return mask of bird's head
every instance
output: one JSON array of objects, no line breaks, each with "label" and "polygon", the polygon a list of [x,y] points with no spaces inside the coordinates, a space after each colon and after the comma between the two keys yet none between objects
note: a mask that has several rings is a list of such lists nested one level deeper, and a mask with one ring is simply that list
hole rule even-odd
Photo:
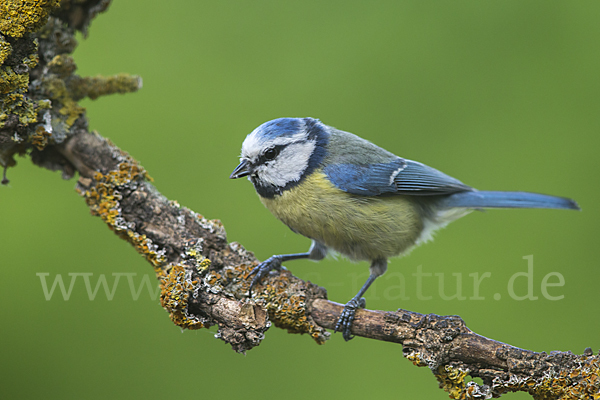
[{"label": "bird's head", "polygon": [[298,184],[315,170],[324,158],[329,137],[328,127],[315,118],[279,118],[262,124],[247,136],[242,145],[240,163],[229,177],[233,179],[247,176],[254,185],[257,192],[264,197],[272,197],[280,194]]}]

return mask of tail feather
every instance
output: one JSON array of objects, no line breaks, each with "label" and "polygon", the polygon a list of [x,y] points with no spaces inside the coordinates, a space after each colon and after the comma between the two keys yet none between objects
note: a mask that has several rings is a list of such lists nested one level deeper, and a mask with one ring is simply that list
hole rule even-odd
[{"label": "tail feather", "polygon": [[569,209],[580,210],[578,204],[572,199],[541,194],[525,192],[484,191],[483,191],[466,191],[453,194],[445,198],[441,203],[442,207],[447,208],[461,207],[462,208],[536,208],[559,209]]}]

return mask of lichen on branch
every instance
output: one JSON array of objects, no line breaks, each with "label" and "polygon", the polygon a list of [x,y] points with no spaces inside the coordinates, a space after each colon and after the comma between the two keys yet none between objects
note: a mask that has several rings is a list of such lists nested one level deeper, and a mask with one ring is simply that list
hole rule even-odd
[{"label": "lichen on branch", "polygon": [[84,108],[77,102],[86,96],[92,99],[108,94],[133,92],[141,89],[141,78],[135,75],[123,74],[107,77],[81,77],[75,74],[76,66],[71,55],[77,44],[74,35],[75,29],[86,29],[93,16],[107,8],[109,0],[81,0],[63,1],[61,8],[57,8],[59,0],[6,0],[0,4],[0,165],[6,169],[15,165],[14,155],[32,153],[33,162],[41,166],[55,170],[63,170],[63,177],[70,178],[74,171],[55,151],[42,151],[49,145],[59,145],[74,133],[87,131],[87,122]]},{"label": "lichen on branch", "polygon": [[30,1],[22,0],[20,1],[6,0],[0,3],[0,31],[7,35],[15,38],[19,38],[23,36],[27,33],[39,30],[46,22],[49,15],[59,4],[61,0],[42,0]]},{"label": "lichen on branch", "polygon": [[[108,8],[109,0],[63,0],[59,9],[57,0],[7,0],[0,5],[0,164],[6,168],[15,165],[14,154],[30,155],[33,163],[51,170],[61,170],[67,179],[78,173],[77,191],[85,200],[92,215],[98,216],[117,236],[127,241],[153,268],[161,287],[161,302],[172,322],[183,329],[200,329],[218,325],[216,337],[230,344],[235,351],[242,353],[259,345],[271,325],[294,333],[307,334],[318,344],[326,343],[344,305],[328,301],[325,289],[299,279],[287,271],[269,275],[248,295],[250,273],[258,263],[254,255],[238,243],[229,243],[221,221],[207,219],[160,194],[152,184],[148,173],[134,158],[95,132],[89,133],[84,108],[77,102],[85,97],[94,98],[107,94],[132,92],[141,88],[141,78],[123,73],[112,77],[81,77],[75,74],[76,64],[70,55],[77,44],[74,38],[75,30],[85,31],[94,15]],[[428,367],[438,383],[453,399],[476,399],[496,397],[511,391],[526,391],[536,399],[600,399],[600,359],[588,348],[581,356],[566,352],[539,353],[518,348],[477,335],[457,316],[426,315],[403,310],[393,312],[358,310],[352,328],[353,335],[401,344],[403,356],[419,367]],[[468,376],[482,378],[483,384],[467,381]]]}]

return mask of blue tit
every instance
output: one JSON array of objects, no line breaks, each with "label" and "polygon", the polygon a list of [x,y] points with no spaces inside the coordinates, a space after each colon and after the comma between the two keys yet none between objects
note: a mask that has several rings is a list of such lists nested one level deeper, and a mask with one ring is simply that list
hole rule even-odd
[{"label": "blue tit", "polygon": [[280,118],[262,124],[247,136],[242,145],[240,162],[229,178],[248,177],[265,207],[294,232],[311,239],[313,243],[307,253],[275,255],[255,267],[250,289],[273,269],[280,270],[283,262],[298,259],[321,260],[332,250],[354,260],[370,261],[370,275],[357,294],[346,304],[334,330],[341,331],[345,340],[352,338],[350,329],[357,309],[365,307],[365,301],[362,297],[373,282],[386,271],[388,258],[404,254],[417,245],[431,239],[434,231],[476,209],[489,208],[532,208],[579,209],[576,202],[567,198],[524,192],[479,191],[427,165],[399,157],[353,134],[336,129],[312,118]]}]

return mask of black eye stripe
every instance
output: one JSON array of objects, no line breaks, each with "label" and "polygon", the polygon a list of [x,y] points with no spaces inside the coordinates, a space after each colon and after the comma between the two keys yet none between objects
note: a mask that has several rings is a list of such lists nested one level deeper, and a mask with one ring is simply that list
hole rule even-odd
[{"label": "black eye stripe", "polygon": [[272,160],[276,158],[284,147],[287,147],[284,145],[277,145],[267,149],[263,152],[259,158],[259,163],[261,164]]}]

